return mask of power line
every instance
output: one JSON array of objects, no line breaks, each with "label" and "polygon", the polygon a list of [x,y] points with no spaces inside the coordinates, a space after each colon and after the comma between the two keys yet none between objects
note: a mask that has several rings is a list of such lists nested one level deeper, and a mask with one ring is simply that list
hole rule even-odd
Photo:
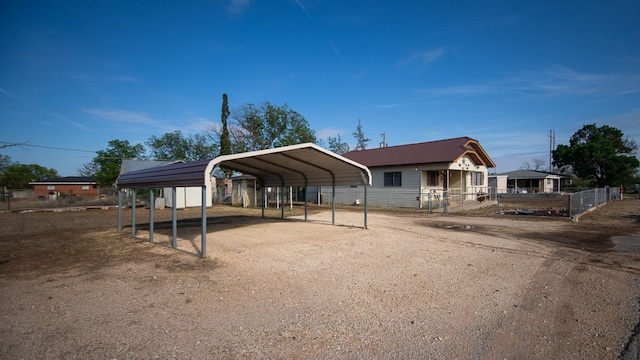
[{"label": "power line", "polygon": [[0,146],[0,148],[12,146],[21,147],[30,147],[41,148],[58,150],[73,151],[79,152],[96,153],[96,151],[88,150],[77,149],[58,147],[49,146],[37,145],[25,143],[18,143],[0,142],[0,144],[4,144],[7,146]]}]

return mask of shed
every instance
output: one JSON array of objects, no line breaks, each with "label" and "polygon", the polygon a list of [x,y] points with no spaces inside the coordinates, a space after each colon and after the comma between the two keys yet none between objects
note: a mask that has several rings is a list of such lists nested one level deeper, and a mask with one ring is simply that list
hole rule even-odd
[{"label": "shed", "polygon": [[[154,188],[171,187],[175,193],[176,187],[201,187],[202,203],[206,205],[206,190],[211,182],[211,174],[216,166],[219,166],[256,177],[263,191],[267,187],[302,186],[302,187],[327,185],[342,186],[365,185],[365,194],[367,186],[371,184],[371,173],[367,167],[311,143],[295,145],[238,154],[220,156],[214,159],[174,164],[124,173],[117,179],[117,187],[121,189]],[[206,207],[203,204],[201,214],[202,230],[201,256],[206,256]],[[173,207],[173,229],[172,246],[176,248],[176,233],[177,221]],[[150,237],[152,242],[153,230],[153,207],[150,207]],[[135,207],[132,211],[132,233],[135,237]],[[335,201],[332,201],[332,223],[335,224]],[[364,228],[367,228],[367,212],[365,195]],[[120,212],[118,218],[118,227],[121,231]],[[305,221],[307,218],[307,205],[305,201]],[[284,207],[282,207],[282,217],[284,217]]]}]

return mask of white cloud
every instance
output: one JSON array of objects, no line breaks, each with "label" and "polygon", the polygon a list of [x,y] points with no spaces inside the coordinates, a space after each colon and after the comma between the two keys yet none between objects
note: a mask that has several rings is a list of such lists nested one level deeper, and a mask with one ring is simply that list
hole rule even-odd
[{"label": "white cloud", "polygon": [[111,78],[112,81],[121,82],[137,83],[141,82],[137,78],[130,76],[122,75],[118,75]]},{"label": "white cloud", "polygon": [[479,84],[470,84],[421,90],[419,91],[429,95],[474,95],[497,94],[540,94],[544,96],[562,96],[566,95],[581,96],[597,95],[614,96],[636,93],[640,92],[640,74],[591,73],[578,71],[557,65],[552,65],[540,70],[526,71],[516,75]]},{"label": "white cloud", "polygon": [[123,122],[134,124],[157,125],[161,123],[160,121],[152,119],[145,114],[144,113],[126,110],[105,109],[95,108],[91,108],[89,109],[83,109],[84,112],[108,120]]},{"label": "white cloud", "polygon": [[94,130],[76,121],[72,120],[67,117],[54,112],[47,109],[37,104],[19,97],[5,90],[0,88],[0,92],[17,100],[29,105],[46,114],[50,116],[58,119],[79,129],[91,132]]},{"label": "white cloud", "polygon": [[[326,139],[329,137],[334,137],[341,136],[341,138],[344,132],[344,131],[339,129],[333,128],[326,128],[316,132],[316,137],[319,139]],[[343,140],[344,142],[344,137]]]},{"label": "white cloud", "polygon": [[345,61],[341,54],[338,50],[334,43],[330,40],[329,41],[330,47],[331,47],[333,51],[336,55],[341,61],[343,63],[345,63]]},{"label": "white cloud", "polygon": [[233,0],[227,5],[226,9],[229,13],[234,14],[240,14],[245,12],[250,5],[251,4],[251,0]]},{"label": "white cloud", "polygon": [[311,16],[309,12],[307,10],[302,3],[302,1],[300,0],[295,0],[295,1],[299,6],[307,15],[307,16],[311,18]]},{"label": "white cloud", "polygon": [[407,58],[398,61],[398,65],[406,65],[412,63],[428,64],[434,61],[445,54],[444,48],[440,47],[433,50],[420,51],[415,52]]}]

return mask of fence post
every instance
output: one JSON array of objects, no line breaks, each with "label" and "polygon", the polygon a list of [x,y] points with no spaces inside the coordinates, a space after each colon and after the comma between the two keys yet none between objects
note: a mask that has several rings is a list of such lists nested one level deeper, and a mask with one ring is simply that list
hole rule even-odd
[{"label": "fence post", "polygon": [[448,191],[444,191],[443,193],[444,209],[444,213],[447,214],[448,214]]},{"label": "fence post", "polygon": [[572,199],[574,194],[570,194],[569,197],[569,202],[568,206],[569,214],[570,219],[573,219],[573,213],[572,206],[573,202]]}]

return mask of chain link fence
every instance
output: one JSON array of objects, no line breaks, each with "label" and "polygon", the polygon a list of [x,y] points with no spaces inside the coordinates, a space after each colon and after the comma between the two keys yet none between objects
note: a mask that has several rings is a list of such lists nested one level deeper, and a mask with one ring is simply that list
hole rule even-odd
[{"label": "chain link fence", "polygon": [[597,188],[585,190],[573,193],[570,195],[569,204],[569,216],[573,221],[577,221],[579,215],[602,204],[613,201],[622,199],[619,187],[606,187],[604,188]]},{"label": "chain link fence", "polygon": [[29,210],[38,210],[77,207],[92,207],[117,206],[118,202],[117,192],[113,189],[105,189],[101,190],[101,195],[97,197],[91,196],[66,195],[48,196],[40,196],[36,197],[33,190],[28,189],[24,190],[4,190],[0,191],[0,211],[5,212],[13,212]]}]

